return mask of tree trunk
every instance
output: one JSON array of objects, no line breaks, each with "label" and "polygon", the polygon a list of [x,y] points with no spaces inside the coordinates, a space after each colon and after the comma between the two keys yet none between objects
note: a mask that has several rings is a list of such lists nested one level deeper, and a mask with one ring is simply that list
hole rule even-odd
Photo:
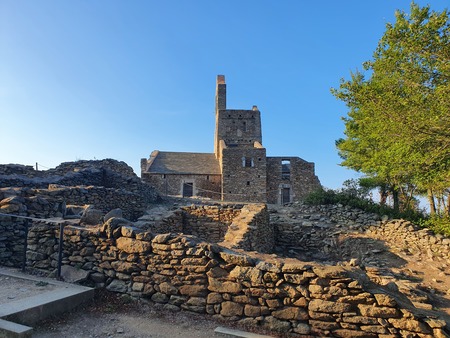
[{"label": "tree trunk", "polygon": [[398,212],[399,210],[399,192],[398,190],[394,188],[392,191],[393,197],[393,207],[394,211]]},{"label": "tree trunk", "polygon": [[436,207],[434,198],[433,193],[434,192],[430,189],[427,189],[427,196],[430,208],[430,212],[431,216],[434,216],[436,213]]},{"label": "tree trunk", "polygon": [[387,199],[388,195],[388,191],[385,188],[381,187],[379,188],[380,200],[380,205],[385,206],[386,204]]}]

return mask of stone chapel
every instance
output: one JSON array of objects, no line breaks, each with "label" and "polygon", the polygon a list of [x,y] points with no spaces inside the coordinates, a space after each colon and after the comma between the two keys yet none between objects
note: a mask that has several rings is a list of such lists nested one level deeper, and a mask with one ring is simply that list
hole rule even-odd
[{"label": "stone chapel", "polygon": [[251,110],[237,109],[227,109],[226,102],[226,84],[224,75],[218,75],[216,83],[214,153],[169,152],[156,150],[152,152],[148,159],[141,159],[141,176],[142,180],[154,186],[161,195],[172,195],[186,197],[193,197],[210,198],[215,200],[239,202],[259,202],[275,204],[285,204],[300,200],[312,191],[320,187],[319,179],[315,174],[314,163],[306,161],[298,157],[287,156],[277,157],[266,157],[266,150],[263,146],[261,124],[261,114],[256,105]]}]

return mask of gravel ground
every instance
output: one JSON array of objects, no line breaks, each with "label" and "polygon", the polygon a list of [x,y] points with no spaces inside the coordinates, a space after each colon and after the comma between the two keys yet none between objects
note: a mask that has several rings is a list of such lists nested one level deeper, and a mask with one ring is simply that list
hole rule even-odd
[{"label": "gravel ground", "polygon": [[45,321],[34,327],[33,338],[58,338],[63,337],[78,338],[91,337],[106,338],[110,337],[125,338],[163,338],[184,337],[201,338],[224,337],[224,336],[213,332],[219,326],[232,327],[227,323],[220,323],[203,315],[183,311],[174,313],[163,310],[159,304],[145,303],[139,302],[123,296],[102,291],[96,297],[94,302],[72,312]]}]

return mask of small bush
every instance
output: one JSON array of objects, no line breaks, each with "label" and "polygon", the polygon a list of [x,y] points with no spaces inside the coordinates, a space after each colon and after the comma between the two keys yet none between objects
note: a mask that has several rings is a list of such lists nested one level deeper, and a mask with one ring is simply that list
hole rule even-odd
[{"label": "small bush", "polygon": [[[368,212],[377,214],[381,216],[386,215],[392,218],[401,218],[418,224],[421,220],[427,219],[424,213],[416,210],[407,210],[400,212],[393,209],[393,208],[386,205],[381,205],[368,198],[360,197],[345,190],[320,189],[309,194],[304,201],[306,204],[315,205],[338,204],[346,205],[363,210]],[[439,229],[444,227],[446,226],[438,226]]]},{"label": "small bush", "polygon": [[428,228],[432,230],[436,233],[444,234],[445,235],[450,236],[450,216],[440,217],[436,216],[426,219],[422,219],[417,223],[423,227],[424,227]]}]

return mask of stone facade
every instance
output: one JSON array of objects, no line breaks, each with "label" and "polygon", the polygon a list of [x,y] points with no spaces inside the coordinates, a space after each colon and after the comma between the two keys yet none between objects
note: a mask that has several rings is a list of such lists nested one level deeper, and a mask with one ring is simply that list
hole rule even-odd
[{"label": "stone facade", "polygon": [[266,157],[266,150],[262,144],[261,114],[256,105],[250,110],[238,109],[227,109],[226,102],[226,85],[224,75],[218,75],[216,86],[216,97],[214,154],[182,153],[174,153],[154,151],[148,159],[141,159],[141,176],[143,180],[155,186],[162,195],[174,195],[207,197],[224,201],[273,203],[274,204],[285,204],[300,200],[312,191],[320,187],[320,183],[314,172],[314,164],[297,157]]}]

